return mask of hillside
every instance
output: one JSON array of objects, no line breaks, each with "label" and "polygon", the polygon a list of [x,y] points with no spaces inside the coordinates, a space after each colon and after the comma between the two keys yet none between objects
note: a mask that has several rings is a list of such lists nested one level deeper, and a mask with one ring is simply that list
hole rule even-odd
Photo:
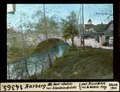
[{"label": "hillside", "polygon": [[[83,48],[78,49],[74,48],[68,49],[70,50],[61,57],[62,58],[57,58],[54,63],[52,68],[49,68],[44,71],[43,74],[39,75],[39,78],[36,79],[112,79],[113,77],[113,57],[112,50],[99,49],[91,48],[86,47],[84,52]],[[34,76],[30,79],[35,79],[35,76]]]}]

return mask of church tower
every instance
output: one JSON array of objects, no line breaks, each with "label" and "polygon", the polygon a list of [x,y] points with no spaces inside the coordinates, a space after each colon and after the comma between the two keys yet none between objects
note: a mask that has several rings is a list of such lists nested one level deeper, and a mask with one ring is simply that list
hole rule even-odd
[{"label": "church tower", "polygon": [[90,31],[93,32],[94,30],[94,25],[92,24],[92,20],[90,18],[87,23],[86,25],[85,23],[85,29],[86,31]]},{"label": "church tower", "polygon": [[92,24],[92,20],[90,18],[88,21],[88,24]]}]

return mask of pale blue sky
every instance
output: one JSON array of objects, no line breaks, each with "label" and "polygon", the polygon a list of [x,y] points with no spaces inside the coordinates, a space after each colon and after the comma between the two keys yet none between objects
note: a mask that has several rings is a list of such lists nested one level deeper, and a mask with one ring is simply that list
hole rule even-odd
[{"label": "pale blue sky", "polygon": [[[98,16],[97,17],[96,12],[103,11],[106,9],[110,9],[109,8],[113,10],[113,4],[84,4],[84,20],[85,24],[86,24],[89,18],[93,21],[93,24],[100,24],[101,22],[106,23],[108,23],[108,21],[106,21],[106,16]],[[24,20],[26,21],[30,19],[30,20],[33,21],[35,21],[31,19],[30,18],[33,13],[39,9],[43,11],[43,4],[16,4],[16,11],[14,15],[10,14],[7,14],[7,24],[10,23],[11,25],[17,27],[15,26],[19,25],[19,22],[18,22],[20,18],[20,12],[22,12],[26,13],[28,17]],[[58,18],[59,22],[61,18],[66,18],[72,10],[76,12],[77,13],[78,13],[80,6],[80,4],[46,4],[45,7],[46,7],[46,11],[47,11],[49,12],[45,14],[48,16],[51,16],[55,14]]]}]

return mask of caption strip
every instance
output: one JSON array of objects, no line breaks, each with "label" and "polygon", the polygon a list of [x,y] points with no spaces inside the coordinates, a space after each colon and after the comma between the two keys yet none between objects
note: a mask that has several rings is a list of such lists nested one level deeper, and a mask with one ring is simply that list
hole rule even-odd
[{"label": "caption strip", "polygon": [[119,91],[119,83],[117,82],[29,82],[23,83],[25,82],[17,83],[19,82],[15,82],[13,83],[1,83],[1,91]]}]

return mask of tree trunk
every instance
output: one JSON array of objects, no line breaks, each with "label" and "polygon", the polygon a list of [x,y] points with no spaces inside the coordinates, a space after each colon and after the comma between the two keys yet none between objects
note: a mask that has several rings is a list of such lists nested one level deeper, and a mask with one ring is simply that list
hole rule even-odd
[{"label": "tree trunk", "polygon": [[83,48],[84,46],[84,35],[83,37]]},{"label": "tree trunk", "polygon": [[[24,60],[25,64],[25,69],[27,73],[27,77],[30,78],[30,76],[29,71],[27,66],[28,66],[26,58],[26,54],[27,50],[26,52],[26,48],[25,44],[26,46],[25,42],[26,44],[24,37],[23,29],[23,25],[22,24],[20,26],[21,31],[22,33],[21,32],[22,39],[22,43],[23,51],[22,56],[26,59]],[[21,22],[22,23],[22,19],[21,18]]]},{"label": "tree trunk", "polygon": [[48,50],[48,55],[49,67],[52,67],[52,61],[51,60],[49,51]]},{"label": "tree trunk", "polygon": [[24,37],[22,32],[22,36],[23,46],[23,57],[25,58],[24,63],[25,61],[25,69],[27,73],[27,77],[29,78],[30,76],[28,68],[28,66],[26,58],[26,52],[27,52],[25,47],[25,43],[24,40],[25,42]]},{"label": "tree trunk", "polygon": [[74,46],[74,37],[71,37],[72,45],[73,48]]}]

